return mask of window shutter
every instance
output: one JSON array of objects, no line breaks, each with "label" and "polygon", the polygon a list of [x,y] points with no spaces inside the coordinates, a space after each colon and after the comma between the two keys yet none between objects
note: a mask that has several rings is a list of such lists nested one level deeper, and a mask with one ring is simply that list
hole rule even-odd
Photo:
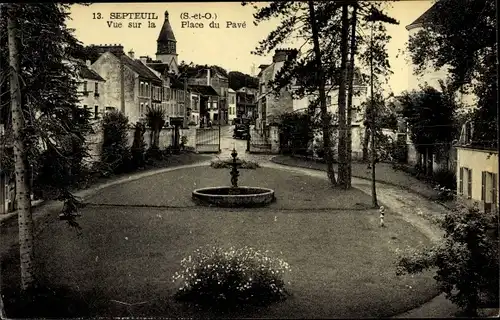
[{"label": "window shutter", "polygon": [[464,191],[463,193],[463,182],[464,168],[462,167],[460,167],[459,174],[459,194],[462,195],[463,195]]},{"label": "window shutter", "polygon": [[468,186],[467,190],[468,194],[468,198],[471,199],[472,197],[472,169],[468,169],[468,175],[467,180]]},{"label": "window shutter", "polygon": [[482,171],[481,184],[481,200],[484,201],[486,200],[486,183],[487,173],[484,171]]},{"label": "window shutter", "polygon": [[497,174],[492,174],[492,186],[491,190],[492,194],[492,198],[491,196],[492,201],[491,201],[494,206],[496,206],[497,200]]}]

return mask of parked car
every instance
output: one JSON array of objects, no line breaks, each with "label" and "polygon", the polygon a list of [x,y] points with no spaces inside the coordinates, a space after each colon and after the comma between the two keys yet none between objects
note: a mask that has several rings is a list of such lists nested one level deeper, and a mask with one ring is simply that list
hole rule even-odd
[{"label": "parked car", "polygon": [[234,119],[234,127],[233,138],[246,139],[247,139],[248,135],[249,135],[250,121],[247,119],[238,118]]}]

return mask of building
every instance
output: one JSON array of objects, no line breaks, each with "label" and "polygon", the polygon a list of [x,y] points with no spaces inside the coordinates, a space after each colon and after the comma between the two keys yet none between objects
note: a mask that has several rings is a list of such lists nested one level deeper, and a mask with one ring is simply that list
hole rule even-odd
[{"label": "building", "polygon": [[493,150],[477,149],[470,146],[464,146],[462,145],[457,147],[457,195],[468,203],[477,203],[480,209],[486,211],[498,211],[499,200],[498,193],[499,188],[498,173],[498,150]]},{"label": "building", "polygon": [[123,51],[123,46],[119,45],[111,46],[99,46],[99,50],[106,51],[92,64],[91,68],[107,81],[103,85],[103,93],[106,104],[106,110],[116,109],[124,113],[129,119],[130,123],[135,123],[139,121],[144,121],[148,107],[156,107],[161,106],[162,102],[161,92],[163,87],[163,80],[158,76],[140,60],[126,55]]},{"label": "building", "polygon": [[227,99],[229,88],[227,78],[214,68],[207,68],[187,75],[188,79],[188,85],[201,95],[200,112],[200,117],[203,118],[205,122],[209,120],[218,124],[220,119],[220,124],[227,124],[228,115],[227,104]]},{"label": "building", "polygon": [[231,122],[237,117],[236,91],[232,90],[234,89],[229,88],[228,91],[228,121]]},{"label": "building", "polygon": [[[298,50],[292,49],[278,49],[275,52],[272,65],[260,65],[261,71],[259,74],[259,96],[257,106],[258,114],[256,122],[256,129],[265,131],[267,126],[274,122],[278,122],[278,117],[282,114],[294,112],[307,112],[310,104],[318,99],[318,94],[312,94],[299,99],[292,97],[291,91],[296,89],[293,84],[290,91],[282,89],[278,97],[270,89],[267,84],[270,81],[274,80],[276,75],[283,66],[286,60],[296,55]],[[353,108],[351,127],[352,147],[353,158],[360,158],[362,154],[363,139],[365,130],[364,121],[365,112],[362,108],[362,104],[367,98],[368,90],[367,86],[360,81],[361,78],[359,70],[355,70],[355,75],[353,81],[353,87],[354,91],[352,104]],[[333,86],[329,91],[327,95],[327,110],[333,114],[338,114],[338,87]],[[322,133],[320,129],[315,136],[319,139],[322,137]]]},{"label": "building", "polygon": [[176,49],[176,44],[177,42],[175,38],[174,33],[169,21],[169,15],[168,11],[165,11],[164,22],[159,34],[157,41],[157,45],[156,60],[161,62],[167,66],[169,71],[175,74],[179,74],[178,63],[178,55]]},{"label": "building", "polygon": [[80,98],[80,105],[86,109],[90,109],[92,114],[92,118],[98,120],[105,110],[105,96],[103,93],[104,84],[106,81],[95,71],[91,69],[91,64],[89,60],[87,60],[85,65],[80,68],[79,73],[79,80],[80,84],[78,90]]},{"label": "building", "polygon": [[257,89],[250,88],[246,87],[242,87],[236,91],[236,106],[237,104],[236,117],[240,118],[245,117],[252,119],[257,118],[257,93],[258,95]]},{"label": "building", "polygon": [[299,52],[295,49],[277,49],[274,54],[272,64],[258,66],[261,70],[258,75],[259,81],[259,88],[257,102],[257,117],[255,127],[257,131],[265,131],[269,125],[277,121],[278,117],[282,114],[294,111],[293,110],[292,94],[284,89],[280,92],[279,99],[277,96],[268,86],[268,82],[273,80],[286,61],[296,56]]}]

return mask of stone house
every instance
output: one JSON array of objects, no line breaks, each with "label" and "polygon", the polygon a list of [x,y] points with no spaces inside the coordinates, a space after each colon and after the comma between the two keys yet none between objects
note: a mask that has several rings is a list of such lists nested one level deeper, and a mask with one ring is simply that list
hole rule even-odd
[{"label": "stone house", "polygon": [[103,85],[103,93],[106,104],[106,110],[116,109],[124,113],[129,119],[130,123],[135,123],[139,121],[144,121],[147,108],[151,106],[160,106],[162,102],[161,91],[163,87],[163,80],[157,76],[154,72],[139,60],[128,56],[123,51],[123,46],[119,45],[113,46],[100,46],[103,50],[107,50],[92,64],[91,68],[107,81]]}]

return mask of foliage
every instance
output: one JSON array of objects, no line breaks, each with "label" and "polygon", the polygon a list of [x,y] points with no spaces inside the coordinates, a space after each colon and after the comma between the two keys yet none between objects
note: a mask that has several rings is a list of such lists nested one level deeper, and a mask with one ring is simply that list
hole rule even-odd
[{"label": "foliage", "polygon": [[166,122],[166,118],[167,114],[166,110],[163,106],[160,105],[156,106],[148,106],[146,113],[146,122],[148,126],[151,130],[150,137],[150,149],[159,149],[159,143],[160,133],[162,129]]},{"label": "foliage", "polygon": [[[27,153],[28,163],[33,169],[35,177],[35,188],[39,190],[47,188],[52,189],[61,201],[74,201],[70,188],[76,181],[84,179],[87,173],[82,164],[82,159],[88,155],[85,137],[93,131],[89,121],[90,113],[78,107],[78,73],[82,65],[75,58],[74,53],[80,45],[69,29],[64,24],[69,15],[69,4],[41,3],[25,5],[10,4],[13,13],[20,26],[20,60],[21,72],[20,77],[23,115],[25,120],[25,126],[22,135]],[[0,122],[6,124],[6,133],[11,132],[9,81],[5,72],[0,74],[1,95],[0,100]],[[8,70],[8,51],[6,25],[6,10],[2,10],[0,22],[0,70]],[[53,180],[50,175],[54,167],[60,169]]]},{"label": "foliage", "polygon": [[280,135],[281,152],[285,154],[289,153],[294,154],[306,155],[309,151],[309,146],[313,138],[313,124],[307,114],[295,113],[287,113],[280,116],[280,123],[279,127]]},{"label": "foliage", "polygon": [[267,255],[268,251],[264,252],[248,247],[226,249],[217,247],[198,249],[191,255],[181,261],[182,270],[173,276],[173,282],[183,281],[175,297],[182,301],[189,301],[201,304],[212,305],[219,307],[236,307],[243,304],[250,304],[265,305],[285,299],[288,295],[283,277],[290,269],[288,263],[280,259]]},{"label": "foliage", "polygon": [[428,148],[438,155],[438,156],[447,152],[457,134],[457,130],[454,126],[454,112],[456,109],[456,105],[451,99],[447,99],[445,95],[432,87],[427,86],[420,89],[421,91],[404,92],[398,98],[403,108],[402,113],[407,122],[411,132],[411,139],[418,151],[423,154]]},{"label": "foliage", "polygon": [[243,87],[245,87],[257,89],[259,81],[258,78],[256,78],[238,71],[232,71],[228,73],[228,75],[229,87],[233,89],[234,90],[238,90]]},{"label": "foliage", "polygon": [[[212,161],[210,165],[212,168],[219,169],[223,169],[232,168],[232,167],[231,163],[234,161],[230,158],[228,159],[223,159],[225,160],[220,159]],[[238,169],[256,169],[260,167],[260,166],[257,162],[246,160],[238,160],[239,164]]]},{"label": "foliage", "polygon": [[146,130],[144,125],[139,122],[135,124],[134,131],[134,138],[133,143],[131,149],[131,165],[133,169],[141,168],[145,166],[145,154],[146,144],[144,140],[144,134]]},{"label": "foliage", "polygon": [[184,134],[181,138],[181,147],[183,148],[187,145],[188,141],[188,137],[185,135]]},{"label": "foliage", "polygon": [[448,299],[462,308],[471,316],[477,315],[477,308],[489,301],[498,301],[499,262],[498,241],[498,214],[480,212],[477,207],[468,207],[462,204],[453,210],[447,213],[442,223],[445,234],[444,242],[422,252],[413,252],[402,257],[398,263],[398,274],[408,273],[413,274],[421,272],[426,269],[437,268],[435,279],[438,283],[442,292],[446,293]]},{"label": "foliage", "polygon": [[496,31],[497,27],[495,0],[438,0],[428,14],[422,30],[410,38],[408,48],[413,64],[417,66],[417,73],[421,74],[425,72],[428,67],[440,68],[447,67],[452,87],[467,92],[472,92],[478,97],[477,108],[474,116],[476,125],[473,136],[473,144],[483,147],[497,147],[497,136],[496,125],[498,117],[496,111],[497,89],[497,69],[496,65],[497,47]]},{"label": "foliage", "polygon": [[129,147],[128,146],[128,119],[122,112],[115,110],[105,114],[103,118],[103,139],[101,157],[101,162],[107,166],[109,171],[116,173],[122,173],[128,171],[129,164],[131,156]]}]

